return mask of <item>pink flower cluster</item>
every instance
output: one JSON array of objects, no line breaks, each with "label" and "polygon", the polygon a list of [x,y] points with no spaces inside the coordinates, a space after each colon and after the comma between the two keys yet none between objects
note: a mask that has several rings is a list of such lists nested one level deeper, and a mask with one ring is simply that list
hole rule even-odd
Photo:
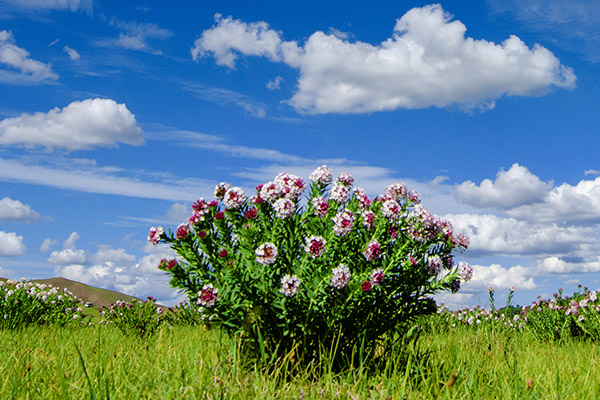
[{"label": "pink flower cluster", "polygon": [[373,287],[377,286],[382,282],[383,282],[385,275],[383,269],[379,268],[374,270],[373,270],[370,275],[370,280],[371,284]]},{"label": "pink flower cluster", "polygon": [[358,202],[361,209],[366,209],[371,206],[371,201],[366,194],[365,190],[362,188],[358,187],[353,190],[354,197]]},{"label": "pink flower cluster", "polygon": [[300,279],[295,275],[284,275],[281,280],[281,289],[278,291],[283,294],[287,297],[291,297],[295,295],[299,289],[300,283]]},{"label": "pink flower cluster", "polygon": [[217,201],[212,201],[208,204],[203,198],[199,198],[192,206],[193,212],[192,216],[189,218],[188,223],[191,224],[198,224],[205,220],[205,215],[209,213],[211,207],[216,207],[218,203]]},{"label": "pink flower cluster", "polygon": [[223,203],[227,209],[236,209],[240,208],[244,204],[246,200],[246,196],[243,190],[239,187],[230,187],[225,193],[223,197]]},{"label": "pink flower cluster", "polygon": [[458,263],[458,274],[461,279],[465,281],[468,281],[472,278],[473,272],[471,265],[465,262],[462,261]]},{"label": "pink flower cluster", "polygon": [[215,198],[222,200],[226,192],[231,188],[231,184],[224,182],[222,182],[215,186],[214,194]]},{"label": "pink flower cluster", "polygon": [[333,186],[330,192],[330,199],[334,201],[338,204],[345,204],[349,200],[350,192],[348,187],[340,183],[336,182]]},{"label": "pink flower cluster", "polygon": [[354,179],[350,173],[342,173],[338,176],[336,184],[338,182],[343,185],[349,187],[353,185],[354,181]]},{"label": "pink flower cluster", "polygon": [[367,260],[368,261],[373,261],[379,258],[381,249],[379,243],[376,239],[372,239],[367,245],[365,250],[363,254]]},{"label": "pink flower cluster", "polygon": [[402,210],[399,204],[396,200],[392,199],[388,199],[383,202],[381,211],[383,216],[391,220],[396,220],[400,215]]},{"label": "pink flower cluster", "polygon": [[280,185],[281,194],[279,194],[285,198],[295,200],[305,191],[306,185],[303,179],[295,175],[287,173],[280,173],[275,177],[274,182]]},{"label": "pink flower cluster", "polygon": [[346,208],[344,211],[337,213],[333,220],[334,224],[333,229],[336,235],[340,236],[344,236],[349,233],[352,229],[353,224],[355,217],[353,213]]},{"label": "pink flower cluster", "polygon": [[280,218],[287,218],[294,215],[296,207],[295,208],[295,203],[291,200],[287,198],[279,198],[274,202],[273,207],[275,211],[276,216]]},{"label": "pink flower cluster", "polygon": [[273,264],[276,260],[278,254],[277,247],[272,243],[267,242],[260,245],[255,251],[256,261],[263,265],[268,265]]},{"label": "pink flower cluster", "polygon": [[161,239],[161,237],[163,237],[165,232],[163,227],[159,226],[160,227],[151,227],[151,228],[148,235],[148,240],[154,245],[158,244]]},{"label": "pink flower cluster", "polygon": [[214,288],[212,284],[205,284],[202,288],[202,290],[198,292],[198,299],[197,303],[202,306],[208,308],[214,306],[218,298],[218,289]]},{"label": "pink flower cluster", "polygon": [[304,248],[306,252],[310,254],[314,258],[315,258],[323,254],[325,250],[325,241],[323,237],[319,236],[313,236],[315,235],[305,238],[305,243]]},{"label": "pink flower cluster", "polygon": [[405,185],[406,184],[399,182],[401,183],[395,183],[388,186],[385,190],[385,196],[387,196],[390,198],[398,201],[404,199],[407,195],[407,189]]},{"label": "pink flower cluster", "polygon": [[429,272],[436,275],[440,273],[443,267],[443,262],[441,258],[437,255],[432,255],[434,256],[429,256],[427,260],[427,268]]},{"label": "pink flower cluster", "polygon": [[165,270],[170,270],[176,266],[177,266],[177,260],[175,259],[167,260],[163,258],[160,262],[158,268],[158,269]]},{"label": "pink flower cluster", "polygon": [[349,268],[345,264],[341,264],[332,270],[332,276],[330,285],[338,290],[342,289],[347,286],[351,278],[351,274]]},{"label": "pink flower cluster", "polygon": [[180,224],[177,229],[176,231],[176,235],[177,239],[183,240],[183,239],[187,238],[190,233],[190,230],[189,225],[185,224]]},{"label": "pink flower cluster", "polygon": [[315,213],[320,217],[324,217],[328,213],[329,209],[329,205],[326,199],[322,197],[314,197],[311,202],[315,209]]},{"label": "pink flower cluster", "polygon": [[332,170],[325,165],[319,167],[312,172],[309,178],[312,181],[319,184],[324,185],[330,184],[333,179]]}]

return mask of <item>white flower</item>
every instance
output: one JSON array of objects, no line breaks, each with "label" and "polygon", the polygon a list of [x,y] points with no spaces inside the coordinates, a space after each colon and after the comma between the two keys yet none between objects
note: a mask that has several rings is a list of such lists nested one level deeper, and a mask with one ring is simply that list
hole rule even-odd
[{"label": "white flower", "polygon": [[347,202],[349,198],[350,193],[349,188],[345,186],[336,182],[331,190],[330,197],[330,199],[334,200],[335,202],[339,204],[343,204]]},{"label": "white flower", "polygon": [[344,236],[352,230],[353,223],[355,219],[355,217],[353,213],[346,208],[344,211],[337,213],[333,220],[334,224],[333,229],[337,236]]},{"label": "white flower", "polygon": [[281,198],[276,200],[273,206],[277,217],[284,218],[290,217],[294,214],[295,210],[295,206],[294,202],[289,199],[285,198]]},{"label": "white flower", "polygon": [[295,275],[284,275],[281,280],[281,289],[278,291],[283,294],[287,297],[291,297],[298,291],[300,284],[300,279]]},{"label": "white flower", "polygon": [[332,276],[330,285],[338,290],[343,288],[347,286],[351,278],[351,274],[348,267],[344,264],[340,264],[340,265],[332,270]]},{"label": "white flower", "polygon": [[320,167],[319,167],[312,172],[309,178],[312,181],[316,183],[324,184],[325,185],[331,183],[332,179],[333,179],[332,170],[325,165],[324,165]]},{"label": "white flower", "polygon": [[258,247],[255,253],[256,257],[256,261],[264,265],[269,265],[274,263],[278,255],[277,248],[273,243],[266,242]]},{"label": "white flower", "polygon": [[243,190],[239,187],[232,187],[225,192],[223,199],[223,203],[227,209],[237,209],[241,207],[244,203],[246,199],[246,196]]}]

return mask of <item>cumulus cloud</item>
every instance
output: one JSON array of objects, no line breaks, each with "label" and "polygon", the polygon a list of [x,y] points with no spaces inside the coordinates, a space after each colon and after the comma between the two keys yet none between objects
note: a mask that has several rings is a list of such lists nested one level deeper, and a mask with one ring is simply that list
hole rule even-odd
[{"label": "cumulus cloud", "polygon": [[55,265],[55,275],[85,283],[94,286],[119,291],[128,295],[143,298],[150,296],[156,297],[159,303],[173,306],[185,298],[169,285],[170,278],[156,267],[162,258],[173,258],[174,254],[171,249],[158,246],[153,253],[143,256],[136,263],[136,257],[126,253],[124,249],[111,249],[107,247],[103,247],[90,258],[94,261],[90,266],[80,263],[74,263],[67,265]]},{"label": "cumulus cloud", "polygon": [[543,259],[539,261],[537,267],[540,273],[564,274],[583,273],[595,273],[600,272],[600,257],[596,257],[595,259],[583,260],[578,262],[566,261],[565,259],[554,256]]},{"label": "cumulus cloud", "polygon": [[507,211],[508,215],[530,221],[565,223],[574,223],[595,224],[600,223],[600,177],[593,180],[582,180],[574,186],[566,183],[556,187],[547,193],[541,204],[525,205]]},{"label": "cumulus cloud", "polygon": [[281,76],[277,76],[272,80],[268,82],[267,83],[266,85],[269,90],[279,90],[282,82],[283,82],[283,78]]},{"label": "cumulus cloud", "polygon": [[248,23],[228,17],[216,16],[216,25],[204,31],[191,50],[194,60],[211,54],[219,64],[233,69],[238,55],[266,57],[273,62],[282,62],[300,71],[296,94],[287,102],[301,112],[312,113],[364,113],[402,108],[445,107],[456,103],[466,108],[493,108],[495,99],[505,96],[534,96],[543,94],[553,87],[574,88],[576,78],[572,70],[566,67],[547,49],[537,44],[530,48],[516,36],[511,36],[501,44],[465,37],[466,27],[459,21],[452,21],[452,16],[444,11],[440,5],[431,5],[420,8],[414,8],[397,20],[392,37],[377,45],[358,41],[352,42],[334,33],[314,32],[302,46],[294,41],[283,41],[280,33],[270,28],[266,22]]},{"label": "cumulus cloud", "polygon": [[19,236],[14,232],[10,232],[0,231],[0,257],[11,257],[24,255],[26,252],[26,247],[23,241],[23,236]]},{"label": "cumulus cloud", "polygon": [[513,266],[507,269],[498,264],[492,264],[488,266],[478,265],[473,265],[473,278],[462,285],[461,291],[468,292],[480,292],[487,289],[488,286],[493,286],[495,290],[504,289],[509,289],[512,285],[518,290],[535,290],[537,286],[534,280],[535,271],[520,265]]},{"label": "cumulus cloud", "polygon": [[577,251],[583,251],[589,246],[597,244],[593,227],[565,226],[551,223],[543,224],[537,224],[512,218],[504,218],[489,214],[449,214],[442,217],[452,222],[455,232],[464,232],[470,237],[469,255],[476,255],[486,254],[505,255],[535,256],[568,254]]},{"label": "cumulus cloud", "polygon": [[457,186],[457,194],[460,200],[468,204],[478,207],[492,207],[500,209],[508,209],[523,205],[535,203],[543,201],[546,194],[552,187],[552,183],[547,183],[542,181],[535,175],[530,172],[527,168],[514,163],[508,171],[502,169],[497,173],[495,182],[488,179],[483,180],[479,186],[471,181],[467,181]]},{"label": "cumulus cloud", "polygon": [[5,83],[14,84],[27,84],[38,83],[46,81],[53,81],[57,80],[59,76],[53,71],[50,65],[30,58],[30,53],[26,50],[16,45],[11,31],[2,30],[0,33],[0,81]]},{"label": "cumulus cloud", "polygon": [[79,53],[75,50],[73,49],[68,46],[64,46],[64,51],[68,54],[70,59],[76,61],[80,59],[81,58]]},{"label": "cumulus cloud", "polygon": [[0,145],[21,145],[31,149],[40,146],[48,149],[63,148],[68,151],[89,150],[99,147],[116,147],[118,142],[134,145],[144,145],[141,128],[137,125],[135,117],[127,108],[125,104],[117,104],[114,100],[97,98],[73,102],[61,109],[55,108],[46,113],[24,114],[18,117],[5,119],[0,122]]},{"label": "cumulus cloud", "polygon": [[87,262],[87,258],[85,250],[69,249],[65,249],[60,251],[53,251],[47,260],[49,262],[56,265],[67,265],[75,263],[83,264]]},{"label": "cumulus cloud", "polygon": [[36,212],[28,205],[24,204],[19,201],[6,197],[0,200],[0,220],[8,220],[20,222],[32,222],[40,218],[40,215]]}]

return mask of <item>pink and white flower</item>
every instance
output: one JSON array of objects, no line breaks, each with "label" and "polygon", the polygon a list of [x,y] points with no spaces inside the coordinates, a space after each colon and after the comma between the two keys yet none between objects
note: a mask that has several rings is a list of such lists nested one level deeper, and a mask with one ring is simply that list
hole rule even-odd
[{"label": "pink and white flower", "polygon": [[338,290],[342,289],[347,286],[351,278],[351,274],[349,268],[345,264],[341,264],[332,270],[332,276],[330,285]]},{"label": "pink and white flower", "polygon": [[395,220],[399,217],[402,210],[401,207],[397,201],[392,199],[391,199],[384,201],[381,210],[383,216],[391,220]]},{"label": "pink and white flower", "polygon": [[355,217],[353,213],[350,210],[346,209],[344,211],[337,213],[333,220],[334,224],[333,229],[336,235],[340,236],[344,236],[349,233],[352,229],[353,224]]},{"label": "pink and white flower", "polygon": [[332,170],[325,165],[323,165],[314,170],[311,174],[309,178],[312,181],[324,185],[330,184],[333,178]]},{"label": "pink and white flower", "polygon": [[457,239],[460,247],[467,249],[470,243],[470,241],[467,235],[463,233],[462,233],[460,234],[459,234]]},{"label": "pink and white flower", "polygon": [[177,229],[176,231],[176,235],[177,239],[184,239],[189,235],[190,231],[190,229],[188,225],[186,224],[180,224]]},{"label": "pink and white flower", "polygon": [[408,193],[408,196],[411,202],[412,202],[415,204],[420,204],[421,202],[420,196],[417,191],[413,190]]},{"label": "pink and white flower", "polygon": [[395,183],[388,186],[385,190],[385,194],[395,199],[396,200],[400,200],[406,197],[407,193],[407,189],[404,183],[400,182],[399,183]]},{"label": "pink and white flower", "polygon": [[237,209],[241,207],[245,202],[246,196],[243,190],[239,187],[231,187],[225,192],[223,199],[223,203],[227,209]]},{"label": "pink and white flower", "polygon": [[380,257],[381,248],[379,243],[376,239],[372,239],[367,245],[365,250],[363,254],[367,260],[368,261],[373,261]]},{"label": "pink and white flower", "polygon": [[354,179],[350,173],[342,173],[338,176],[337,181],[338,182],[345,186],[349,187],[353,185],[354,181]]},{"label": "pink and white flower", "polygon": [[282,218],[287,218],[291,216],[295,213],[295,204],[292,200],[285,198],[280,198],[274,202],[273,207],[275,211],[277,217]]},{"label": "pink and white flower", "polygon": [[287,297],[292,297],[296,294],[299,289],[300,283],[300,279],[295,275],[284,275],[281,280],[281,289],[278,291],[283,294]]},{"label": "pink and white flower", "polygon": [[427,268],[432,274],[436,274],[436,275],[442,270],[443,266],[443,261],[438,255],[428,256],[428,268]]},{"label": "pink and white flower", "polygon": [[366,209],[367,208],[371,205],[371,201],[366,194],[365,190],[362,188],[358,187],[353,190],[354,197],[356,198],[359,203],[359,207],[362,209]]},{"label": "pink and white flower", "polygon": [[280,185],[281,189],[281,195],[286,198],[294,200],[298,198],[304,192],[306,185],[302,178],[292,174],[284,173],[280,173],[275,177],[274,181]]},{"label": "pink and white flower", "polygon": [[364,211],[362,212],[361,213],[362,220],[363,222],[363,226],[367,227],[367,229],[369,229],[375,226],[375,218],[376,218],[375,214],[371,211]]},{"label": "pink and white flower", "polygon": [[471,265],[463,261],[457,263],[458,274],[461,279],[465,281],[468,281],[472,278],[473,272]]},{"label": "pink and white flower", "polygon": [[373,287],[378,285],[382,282],[383,282],[385,276],[384,272],[382,268],[378,268],[373,270],[370,275],[370,281]]},{"label": "pink and white flower", "polygon": [[151,227],[151,228],[148,235],[148,240],[154,245],[158,244],[162,236],[164,236],[164,228],[160,226],[156,227]]},{"label": "pink and white flower", "polygon": [[305,244],[304,248],[306,252],[310,254],[314,258],[315,258],[323,254],[325,250],[325,246],[326,242],[323,237],[319,236],[313,236],[315,235],[305,238]]},{"label": "pink and white flower", "polygon": [[348,201],[350,193],[348,187],[345,186],[336,182],[332,188],[331,190],[330,197],[332,200],[339,204],[344,204]]},{"label": "pink and white flower", "polygon": [[260,245],[255,251],[256,261],[263,265],[268,265],[273,264],[276,260],[278,253],[277,248],[274,243],[267,242]]},{"label": "pink and white flower", "polygon": [[202,290],[198,292],[198,299],[197,303],[202,306],[208,308],[214,306],[218,298],[218,289],[214,288],[212,284],[205,284],[202,288]]},{"label": "pink and white flower", "polygon": [[222,199],[225,194],[231,187],[232,186],[228,183],[226,182],[222,182],[215,186],[214,194],[215,198],[223,200]]},{"label": "pink and white flower", "polygon": [[282,193],[282,189],[280,184],[274,181],[270,181],[262,185],[259,193],[259,197],[271,203],[272,203],[281,197]]},{"label": "pink and white flower", "polygon": [[317,197],[312,199],[312,203],[315,209],[315,213],[320,217],[326,216],[329,210],[329,205],[326,199],[322,197]]}]

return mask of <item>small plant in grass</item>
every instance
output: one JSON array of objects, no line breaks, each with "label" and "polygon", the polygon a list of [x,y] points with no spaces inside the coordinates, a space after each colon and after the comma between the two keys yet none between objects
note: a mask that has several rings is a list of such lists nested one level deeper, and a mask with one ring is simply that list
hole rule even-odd
[{"label": "small plant in grass", "polygon": [[9,280],[0,282],[0,328],[6,328],[11,329],[20,328],[30,325],[51,325],[62,326],[74,322],[82,322],[85,316],[82,311],[80,300],[67,290],[43,284],[33,283],[21,278],[21,281]]},{"label": "small plant in grass", "polygon": [[[182,258],[162,261],[158,267],[171,275],[171,285],[184,291],[191,300],[199,305],[206,320],[242,337],[257,353],[271,359],[294,353],[294,359],[306,361],[318,360],[323,352],[343,364],[372,355],[382,339],[403,333],[416,317],[437,310],[430,295],[443,290],[459,291],[461,280],[468,280],[473,272],[467,263],[454,263],[452,251],[466,249],[469,239],[463,234],[456,236],[449,221],[440,220],[422,205],[418,194],[400,183],[388,186],[383,194],[372,201],[361,188],[353,188],[353,177],[345,172],[333,182],[332,171],[323,165],[311,174],[310,186],[300,177],[285,173],[279,174],[274,180],[258,186],[256,194],[249,199],[241,188],[222,183],[216,187],[214,201],[199,200],[193,204],[191,218],[171,233],[160,227],[152,227],[148,239],[154,244],[166,241]],[[309,194],[306,203],[300,200],[306,188]]]},{"label": "small plant in grass", "polygon": [[108,307],[104,306],[99,309],[100,314],[103,319],[99,322],[102,324],[108,323],[113,324],[126,334],[132,334],[141,337],[151,336],[162,324],[170,324],[173,318],[170,311],[166,310],[162,307],[156,305],[156,299],[151,296],[145,301],[133,298],[131,302],[123,301],[118,301],[112,304]]}]

